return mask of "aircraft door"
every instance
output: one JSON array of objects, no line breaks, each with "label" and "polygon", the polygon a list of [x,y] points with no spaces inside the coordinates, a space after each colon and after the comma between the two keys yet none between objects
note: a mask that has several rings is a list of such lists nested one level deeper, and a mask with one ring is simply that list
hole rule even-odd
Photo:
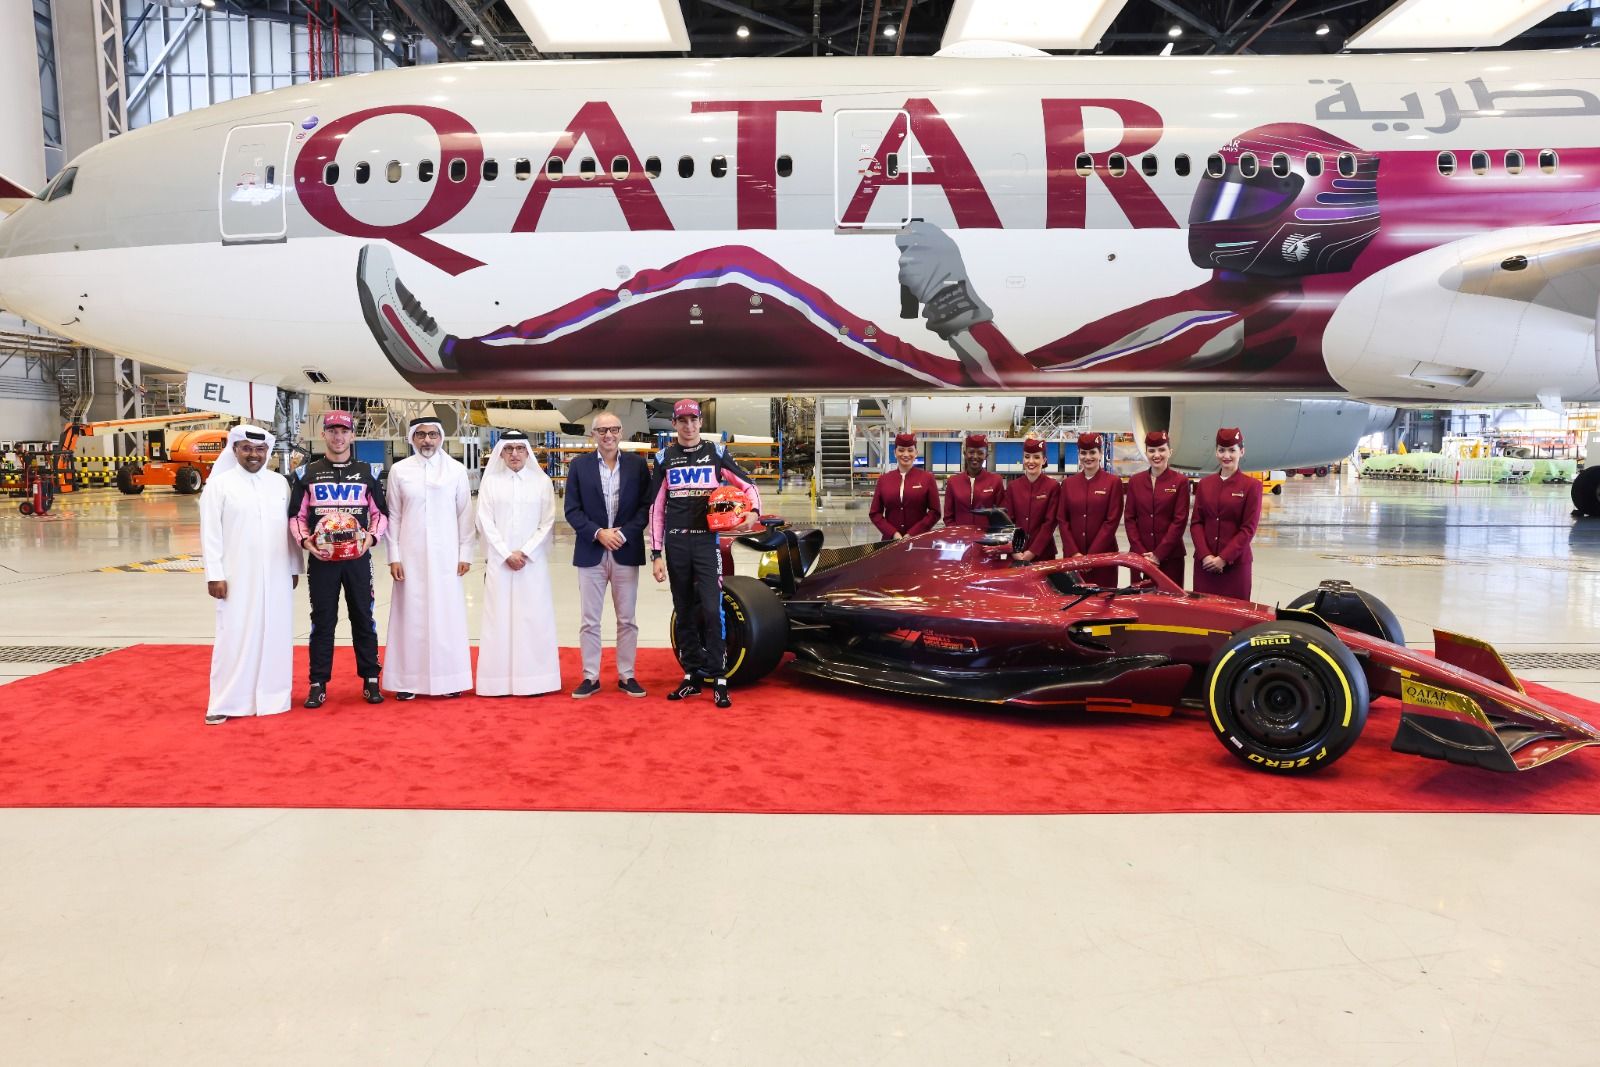
[{"label": "aircraft door", "polygon": [[268,123],[237,127],[230,132],[226,142],[220,175],[219,216],[221,239],[224,244],[253,243],[280,241],[287,238],[285,194],[288,182],[287,155],[293,125],[289,123]]},{"label": "aircraft door", "polygon": [[846,109],[835,112],[835,169],[834,216],[837,229],[854,231],[901,230],[912,220],[912,142],[908,112],[903,110]]}]

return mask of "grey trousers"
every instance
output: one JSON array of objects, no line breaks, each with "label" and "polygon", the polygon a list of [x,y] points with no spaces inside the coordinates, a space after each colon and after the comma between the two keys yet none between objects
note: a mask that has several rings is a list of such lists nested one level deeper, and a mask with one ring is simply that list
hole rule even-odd
[{"label": "grey trousers", "polygon": [[598,680],[601,666],[601,624],[607,583],[611,586],[613,608],[616,618],[616,657],[619,680],[634,677],[638,632],[635,613],[641,567],[616,563],[613,553],[607,552],[600,564],[577,568],[581,604],[580,643],[584,678]]}]

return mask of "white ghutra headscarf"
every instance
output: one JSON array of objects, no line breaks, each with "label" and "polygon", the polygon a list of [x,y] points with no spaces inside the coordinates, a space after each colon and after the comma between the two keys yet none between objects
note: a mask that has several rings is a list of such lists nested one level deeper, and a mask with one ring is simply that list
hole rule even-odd
[{"label": "white ghutra headscarf", "polygon": [[523,431],[511,430],[501,435],[494,447],[483,474],[483,480],[487,482],[493,479],[502,478],[509,479],[515,476],[505,463],[502,452],[506,446],[512,444],[521,444],[529,449],[528,461],[522,472],[536,481],[542,479],[549,481],[548,474],[533,453],[531,441]]},{"label": "white ghutra headscarf", "polygon": [[235,443],[242,440],[248,440],[253,443],[265,443],[270,457],[275,445],[274,435],[270,432],[255,426],[240,424],[231,428],[221,453],[213,464],[211,478],[215,476],[241,467],[233,450]]}]

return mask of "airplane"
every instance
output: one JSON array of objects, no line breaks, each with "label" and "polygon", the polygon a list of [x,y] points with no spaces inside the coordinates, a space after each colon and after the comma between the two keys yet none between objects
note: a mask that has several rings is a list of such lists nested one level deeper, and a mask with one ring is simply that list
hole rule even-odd
[{"label": "airplane", "polygon": [[1180,468],[1207,466],[1215,426],[1246,426],[1252,466],[1298,467],[1348,453],[1360,437],[1393,421],[1394,405],[1545,404],[1600,399],[1600,148],[1584,140],[1600,109],[1591,52],[1161,58],[1005,57],[553,61],[412,67],[322,81],[215,104],[90,148],[0,224],[0,305],[82,344],[190,372],[191,404],[269,418],[279,390],[393,397],[633,396],[730,394],[1131,393],[1136,428],[1172,430]]}]

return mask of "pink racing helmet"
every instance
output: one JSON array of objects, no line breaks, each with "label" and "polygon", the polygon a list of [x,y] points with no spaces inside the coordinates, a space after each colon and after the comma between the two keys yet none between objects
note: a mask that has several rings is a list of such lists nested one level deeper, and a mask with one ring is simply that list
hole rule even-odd
[{"label": "pink racing helmet", "polygon": [[1377,192],[1378,156],[1314,127],[1295,123],[1279,123],[1251,129],[1219,152],[1222,174],[1217,174],[1217,156],[1209,161],[1192,203],[1188,226],[1190,259],[1199,267],[1262,277],[1298,277],[1347,271],[1378,231],[1381,222]]}]

